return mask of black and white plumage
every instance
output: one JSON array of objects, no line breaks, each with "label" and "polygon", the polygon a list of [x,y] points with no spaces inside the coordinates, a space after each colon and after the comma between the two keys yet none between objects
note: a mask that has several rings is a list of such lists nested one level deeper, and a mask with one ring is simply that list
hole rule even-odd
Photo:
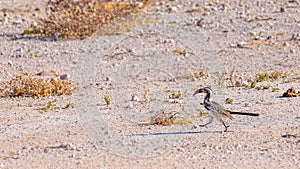
[{"label": "black and white plumage", "polygon": [[211,98],[213,93],[212,89],[208,87],[204,87],[199,89],[194,92],[194,96],[199,93],[206,93],[206,95],[204,98],[204,106],[209,112],[209,122],[203,125],[199,125],[201,126],[205,126],[209,124],[215,119],[220,122],[224,125],[225,129],[224,131],[226,132],[228,127],[224,122],[222,119],[222,116],[226,117],[230,119],[234,119],[233,118],[231,114],[242,115],[255,116],[259,116],[259,114],[253,113],[235,112],[227,110],[222,106],[216,102],[212,101],[210,101],[210,97]]}]

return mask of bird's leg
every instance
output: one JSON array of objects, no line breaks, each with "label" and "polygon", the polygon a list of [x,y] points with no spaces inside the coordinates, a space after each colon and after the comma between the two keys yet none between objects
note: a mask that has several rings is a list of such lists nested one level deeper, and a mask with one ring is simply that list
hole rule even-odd
[{"label": "bird's leg", "polygon": [[201,127],[204,127],[209,124],[212,123],[213,119],[213,117],[211,116],[209,116],[209,120],[206,124],[202,125],[198,125]]},{"label": "bird's leg", "polygon": [[221,118],[221,121],[225,128],[224,132],[227,132],[227,127],[228,129],[229,125],[227,126]]}]

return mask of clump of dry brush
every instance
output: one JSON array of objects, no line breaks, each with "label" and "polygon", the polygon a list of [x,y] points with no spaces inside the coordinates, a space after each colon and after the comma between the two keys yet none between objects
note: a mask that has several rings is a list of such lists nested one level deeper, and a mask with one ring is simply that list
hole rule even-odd
[{"label": "clump of dry brush", "polygon": [[23,34],[29,35],[32,34],[41,34],[49,37],[54,36],[58,36],[59,38],[70,39],[78,39],[85,38],[90,36],[105,24],[106,24],[120,17],[135,13],[139,11],[139,9],[143,8],[150,3],[150,0],[130,1],[117,2],[110,0],[49,0],[46,5],[46,18],[38,21],[37,25],[31,25],[30,28],[24,31]]},{"label": "clump of dry brush", "polygon": [[17,75],[6,81],[4,81],[0,82],[0,97],[19,97],[17,96],[33,97],[37,98],[61,95],[72,95],[75,88],[74,88],[72,80],[63,80],[56,78],[49,78],[45,79],[41,78],[36,78],[30,75]]}]

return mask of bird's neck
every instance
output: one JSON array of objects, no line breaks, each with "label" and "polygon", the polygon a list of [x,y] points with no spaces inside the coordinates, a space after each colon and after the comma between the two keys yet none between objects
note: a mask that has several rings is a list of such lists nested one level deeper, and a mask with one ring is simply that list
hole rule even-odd
[{"label": "bird's neck", "polygon": [[209,103],[210,101],[211,94],[209,93],[208,92],[204,99],[204,103]]}]

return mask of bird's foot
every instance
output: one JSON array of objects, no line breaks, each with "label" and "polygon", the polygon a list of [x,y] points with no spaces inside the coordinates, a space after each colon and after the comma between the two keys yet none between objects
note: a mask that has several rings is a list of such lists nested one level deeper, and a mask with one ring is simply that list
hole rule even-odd
[{"label": "bird's foot", "polygon": [[226,126],[225,127],[224,133],[225,132],[227,132],[227,130],[229,126],[230,125]]}]

